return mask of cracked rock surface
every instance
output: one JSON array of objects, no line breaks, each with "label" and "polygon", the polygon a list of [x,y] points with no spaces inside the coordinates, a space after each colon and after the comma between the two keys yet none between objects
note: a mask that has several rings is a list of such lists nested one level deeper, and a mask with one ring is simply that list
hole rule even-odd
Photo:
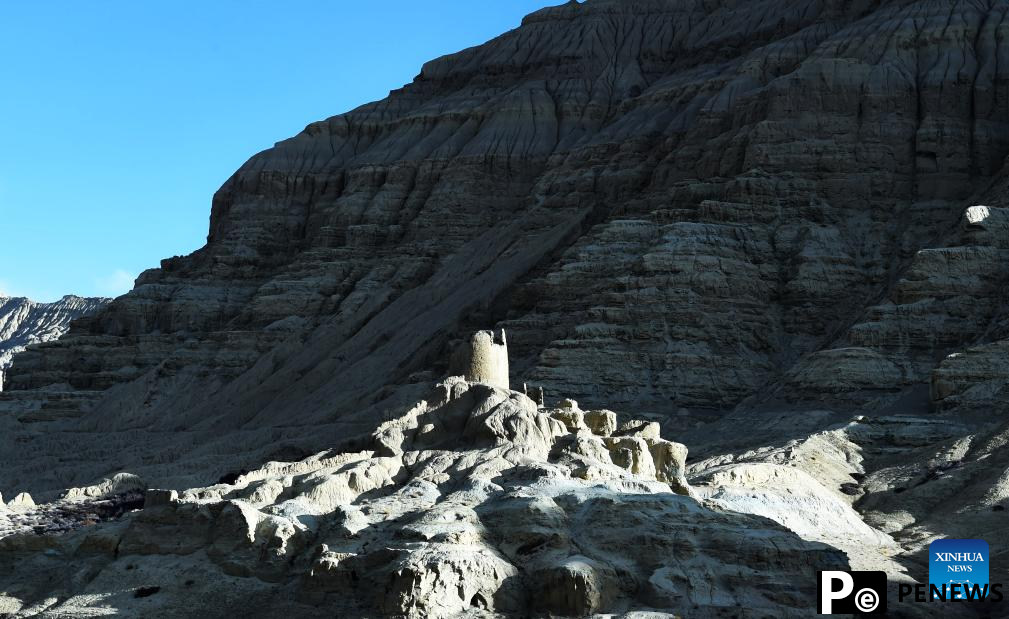
[{"label": "cracked rock surface", "polygon": [[[17,534],[0,539],[0,608],[14,616],[95,616],[110,612],[136,616],[317,616],[321,612],[346,616],[436,617],[547,614],[573,616],[644,610],[698,616],[805,616],[817,596],[808,574],[849,565],[843,553],[821,542],[806,540],[769,519],[726,510],[718,501],[700,501],[684,480],[686,448],[659,437],[648,424],[632,424],[607,436],[589,428],[578,408],[540,409],[523,394],[453,378],[434,389],[422,401],[379,427],[364,452],[320,453],[299,462],[271,462],[228,483],[183,491],[150,490],[143,509],[60,536]],[[66,576],[61,579],[42,578],[53,569]],[[99,490],[81,488],[73,496],[95,494]]]},{"label": "cracked rock surface", "polygon": [[[309,615],[330,604],[369,614],[663,612],[759,616],[809,612],[810,561],[886,570],[892,583],[927,579],[926,546],[937,537],[984,538],[992,546],[992,582],[1008,580],[1009,304],[1009,0],[751,0],[589,0],[542,9],[493,41],[426,63],[415,80],[381,100],[316,123],[250,159],[214,195],[207,246],[141,274],[133,291],[72,326],[67,336],[19,354],[0,398],[0,492],[50,508],[76,487],[83,502],[122,472],[152,485],[142,511],[58,536],[6,536],[0,603],[23,615],[84,616],[99,608],[137,608],[139,614],[186,615],[199,601]],[[429,387],[447,375],[451,344],[478,329],[508,330],[510,384],[545,389],[547,409],[537,409],[513,392],[451,383],[432,396]],[[63,564],[78,567],[59,582],[45,580]]]}]

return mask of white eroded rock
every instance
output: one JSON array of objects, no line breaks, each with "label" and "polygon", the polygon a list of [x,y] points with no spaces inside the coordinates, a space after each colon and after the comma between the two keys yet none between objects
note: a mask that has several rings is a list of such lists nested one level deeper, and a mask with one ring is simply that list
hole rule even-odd
[{"label": "white eroded rock", "polygon": [[[743,607],[778,616],[801,616],[815,600],[815,587],[805,584],[809,570],[845,567],[841,553],[758,518],[704,506],[693,498],[683,476],[686,448],[661,438],[653,424],[628,422],[618,430],[614,412],[596,411],[590,431],[571,407],[539,410],[535,402],[522,394],[453,377],[374,431],[367,451],[323,453],[292,463],[272,462],[236,477],[232,483],[183,491],[147,490],[145,508],[118,521],[82,528],[61,538],[39,538],[64,557],[62,568],[90,575],[64,591],[63,601],[48,602],[54,611],[78,617],[97,604],[113,604],[123,613],[139,613],[156,603],[177,613],[201,613],[202,603],[225,583],[232,585],[231,612],[306,617],[324,613],[349,616],[455,617],[476,612],[513,616],[544,614],[575,616],[641,609],[713,618]],[[15,543],[0,539],[0,562],[14,571],[0,571],[0,590],[47,577],[45,555],[23,554],[26,537]],[[716,594],[690,583],[718,581],[746,576]],[[26,607],[43,603],[46,587],[19,600]],[[167,573],[200,575],[181,585]],[[144,594],[118,595],[126,587]],[[87,597],[100,590],[107,597]],[[774,584],[792,582],[786,590]]]},{"label": "white eroded rock", "polygon": [[102,498],[133,491],[142,492],[147,489],[147,484],[143,479],[136,475],[128,473],[119,473],[110,478],[90,486],[69,489],[62,497],[67,500],[73,500]]},{"label": "white eroded rock", "polygon": [[7,508],[12,511],[26,511],[35,508],[36,505],[31,495],[25,491],[14,496],[7,504]]}]

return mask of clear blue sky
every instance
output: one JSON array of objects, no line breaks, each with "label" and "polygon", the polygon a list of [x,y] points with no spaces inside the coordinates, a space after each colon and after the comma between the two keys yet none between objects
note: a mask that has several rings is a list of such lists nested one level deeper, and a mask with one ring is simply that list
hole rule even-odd
[{"label": "clear blue sky", "polygon": [[7,2],[0,5],[0,217],[0,293],[52,300],[66,294],[115,296],[126,291],[140,271],[158,265],[160,258],[189,253],[204,244],[213,192],[250,156],[300,131],[305,125],[382,97],[411,80],[426,60],[480,43],[519,25],[523,15],[561,0],[473,0],[364,2],[289,0],[282,2],[219,0],[215,2],[111,0],[89,1]]}]

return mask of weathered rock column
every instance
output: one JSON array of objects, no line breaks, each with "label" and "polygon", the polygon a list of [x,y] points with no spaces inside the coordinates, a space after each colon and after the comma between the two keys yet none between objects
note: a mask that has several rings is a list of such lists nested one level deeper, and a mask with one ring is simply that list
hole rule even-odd
[{"label": "weathered rock column", "polygon": [[467,342],[459,346],[453,354],[450,364],[450,374],[464,376],[468,382],[478,382],[506,389],[510,389],[507,345],[504,329],[497,333],[484,329],[473,334]]}]

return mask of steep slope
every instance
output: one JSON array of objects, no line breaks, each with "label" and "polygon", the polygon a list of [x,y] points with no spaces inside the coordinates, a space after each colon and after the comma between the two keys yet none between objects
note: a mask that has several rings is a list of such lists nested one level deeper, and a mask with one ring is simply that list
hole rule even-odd
[{"label": "steep slope", "polygon": [[109,299],[93,298],[84,298],[68,295],[53,303],[39,303],[26,298],[12,298],[0,296],[0,391],[3,387],[4,371],[10,367],[14,355],[24,350],[27,346],[55,340],[64,334],[69,328],[71,321],[97,312]]},{"label": "steep slope", "polygon": [[[999,516],[1009,502],[1004,457],[1009,313],[1004,299],[1009,241],[1009,1],[673,0],[591,0],[540,10],[497,40],[427,63],[413,82],[379,101],[321,122],[249,160],[214,196],[207,245],[192,255],[168,259],[100,313],[76,323],[67,337],[21,355],[0,408],[0,489],[10,496],[28,489],[41,501],[125,470],[159,486],[194,489],[271,461],[297,461],[320,451],[361,452],[380,423],[410,408],[445,371],[450,343],[474,328],[507,327],[512,349],[512,378],[583,402],[650,418],[697,455],[689,474],[710,506],[770,516],[799,536],[845,550],[851,563],[922,578],[922,552],[930,539],[947,534],[1009,541]],[[66,385],[94,401],[83,414],[53,414],[46,385]]]},{"label": "steep slope", "polygon": [[[190,429],[189,446],[240,429],[249,439],[205,448],[216,455],[232,446],[256,459],[279,434],[311,451],[374,426],[371,407],[414,373],[442,360],[447,341],[468,329],[499,322],[512,334],[515,376],[589,402],[705,421],[773,388],[803,355],[825,348],[886,292],[917,251],[954,225],[972,196],[999,178],[1008,148],[1004,2],[724,2],[598,0],[542,10],[528,17],[521,27],[486,44],[426,64],[415,81],[384,100],[307,127],[303,133],[251,159],[216,193],[207,247],[141,275],[135,290],[76,327],[68,339],[25,357],[9,380],[14,390],[63,382],[81,390],[106,390],[107,398],[72,429],[97,431],[102,447],[122,463],[151,460],[131,448],[138,436],[109,439],[110,432]],[[24,477],[18,481],[54,489],[61,483]]]}]

